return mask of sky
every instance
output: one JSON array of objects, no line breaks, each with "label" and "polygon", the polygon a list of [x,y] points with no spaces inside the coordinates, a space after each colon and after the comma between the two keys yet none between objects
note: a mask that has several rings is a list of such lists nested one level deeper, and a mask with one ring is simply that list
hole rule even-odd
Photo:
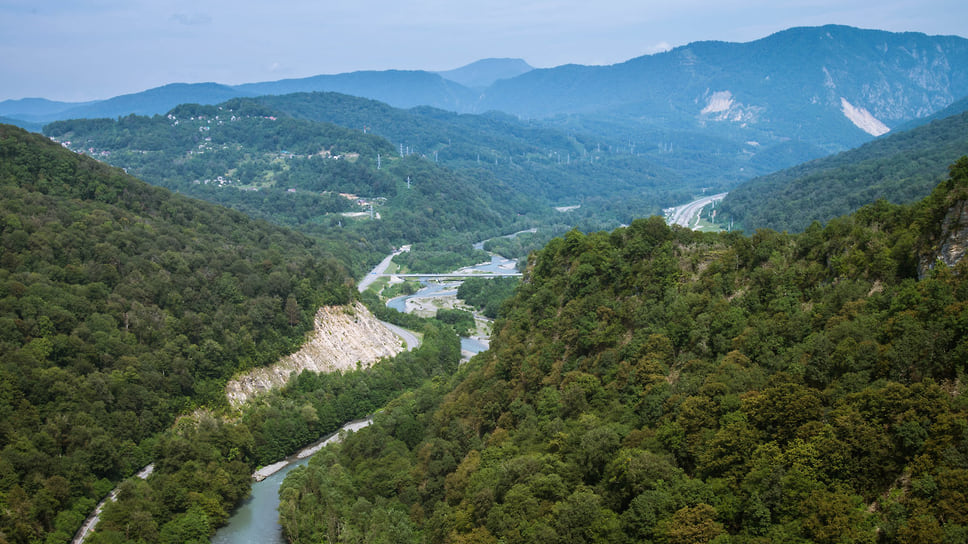
[{"label": "sky", "polygon": [[0,100],[36,97],[73,102],[108,98],[177,82],[237,84],[367,70],[450,70],[484,58],[521,58],[538,68],[570,64],[612,64],[701,40],[749,42],[791,27],[837,24],[899,32],[908,31],[968,37],[968,2],[957,0],[495,0],[273,0],[0,0]]}]

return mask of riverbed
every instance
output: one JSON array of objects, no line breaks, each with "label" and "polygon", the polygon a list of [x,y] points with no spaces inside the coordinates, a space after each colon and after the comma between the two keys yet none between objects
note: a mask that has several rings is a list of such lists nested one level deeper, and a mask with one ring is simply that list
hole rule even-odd
[{"label": "riverbed", "polygon": [[283,481],[288,473],[295,468],[307,464],[312,455],[328,444],[340,441],[342,432],[353,432],[369,425],[373,421],[370,418],[349,422],[336,433],[330,435],[313,445],[288,458],[273,472],[252,485],[250,497],[241,503],[229,518],[228,523],[217,531],[211,542],[215,544],[286,544],[281,527],[278,521],[279,490]]},{"label": "riverbed", "polygon": [[[387,301],[387,306],[403,313],[411,313],[423,317],[433,317],[438,309],[464,309],[473,312],[478,326],[477,333],[471,337],[461,337],[461,352],[466,359],[489,348],[490,320],[463,304],[456,296],[462,281],[420,279],[421,288],[414,294],[395,297]],[[492,253],[488,262],[462,268],[455,272],[463,274],[479,274],[483,276],[508,275],[517,273],[515,261]],[[483,242],[479,242],[474,248],[481,249]]]},{"label": "riverbed", "polygon": [[[234,511],[227,524],[218,530],[212,540],[212,544],[286,544],[278,519],[279,489],[287,474],[295,468],[307,464],[310,457],[325,445],[340,439],[340,433],[335,433],[281,462],[257,471],[256,477],[265,478],[252,484],[250,497],[241,503]],[[421,289],[415,294],[391,299],[386,305],[404,312],[420,307],[427,311],[438,306],[453,307],[459,304],[456,295],[460,282],[448,281],[442,282],[423,280]],[[516,262],[492,253],[490,261],[461,269],[462,272],[498,275],[516,273]],[[488,327],[486,323],[478,326],[479,332],[477,336],[461,338],[461,349],[465,357],[488,349]],[[371,419],[348,422],[340,431],[354,431],[369,425]],[[446,302],[431,302],[436,299],[446,299]],[[374,271],[370,276],[376,276],[379,272]],[[476,316],[480,323],[484,318]]]}]

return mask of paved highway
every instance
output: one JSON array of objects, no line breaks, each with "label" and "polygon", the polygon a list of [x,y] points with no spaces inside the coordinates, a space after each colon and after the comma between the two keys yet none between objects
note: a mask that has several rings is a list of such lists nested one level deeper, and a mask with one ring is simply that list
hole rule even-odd
[{"label": "paved highway", "polygon": [[[384,258],[376,267],[359,282],[358,289],[361,293],[378,278],[383,276],[393,257],[409,250],[411,246],[407,245]],[[406,344],[408,351],[411,351],[419,346],[420,342],[418,337],[412,332],[408,330],[386,322],[381,322],[398,336],[401,337]]]},{"label": "paved highway", "polygon": [[694,224],[696,219],[704,207],[715,201],[721,200],[725,197],[727,193],[722,193],[701,198],[681,206],[673,208],[668,219],[668,223],[689,228],[691,224]]},{"label": "paved highway", "polygon": [[382,276],[395,256],[410,250],[410,246],[406,245],[386,257],[368,274],[359,282],[358,289],[361,293],[367,289],[369,285],[373,283],[378,278]]},{"label": "paved highway", "polygon": [[383,324],[398,336],[401,337],[406,344],[408,352],[420,346],[420,340],[413,332],[393,324],[386,322],[382,322]]}]

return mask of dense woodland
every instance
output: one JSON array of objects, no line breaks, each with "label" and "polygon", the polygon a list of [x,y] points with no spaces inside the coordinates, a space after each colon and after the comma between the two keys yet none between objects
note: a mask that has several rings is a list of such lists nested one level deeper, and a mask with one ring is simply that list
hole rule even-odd
[{"label": "dense woodland", "polygon": [[[667,226],[656,216],[610,232],[595,232],[607,223],[640,215],[639,201],[583,195],[579,210],[532,214],[528,208],[548,195],[521,193],[528,185],[580,189],[582,178],[614,173],[616,195],[633,190],[620,177],[647,164],[627,156],[560,164],[541,145],[591,146],[499,115],[459,116],[422,108],[405,112],[401,122],[444,120],[464,135],[493,122],[495,134],[515,125],[524,163],[492,163],[446,155],[446,146],[403,153],[383,138],[323,123],[287,117],[268,105],[240,99],[220,106],[181,106],[165,116],[62,122],[47,132],[157,183],[307,232],[309,236],[143,184],[120,171],[10,126],[0,130],[0,543],[67,542],[89,511],[118,481],[154,461],[153,477],[126,480],[89,543],[206,542],[248,491],[250,473],[352,420],[378,411],[374,425],[316,456],[309,467],[292,472],[281,492],[280,518],[292,542],[927,542],[968,541],[968,400],[964,391],[968,296],[964,265],[924,267],[941,248],[945,215],[968,200],[968,157],[958,161],[928,199],[908,206],[881,200],[849,216],[803,226],[803,233],[704,234]],[[235,413],[224,404],[223,383],[235,372],[270,363],[299,346],[319,305],[347,303],[358,295],[379,318],[422,332],[422,347],[364,370],[302,377]],[[420,241],[401,263],[409,269],[452,268],[481,259],[472,242],[539,225],[538,233],[491,239],[486,249],[529,260],[525,279],[466,281],[458,296],[497,320],[490,350],[461,366],[457,331],[468,327],[468,313],[448,311],[429,321],[387,309],[373,293],[356,294],[350,278],[396,244]],[[884,181],[910,201],[963,143],[964,115],[934,122],[909,138],[936,142],[936,151],[896,136],[832,159],[847,178]],[[360,208],[338,192],[358,192],[378,203],[381,221],[341,219],[340,213]],[[854,208],[870,191],[846,197]],[[831,169],[806,180],[828,180]]]},{"label": "dense woodland", "polygon": [[299,347],[319,305],[348,303],[355,294],[347,268],[311,239],[230,210],[185,198],[138,181],[119,170],[76,155],[38,135],[5,125],[0,126],[0,425],[0,542],[65,542],[94,505],[120,477],[129,475],[156,457],[157,434],[169,428],[177,417],[199,406],[224,404],[224,382],[236,371],[270,363]]},{"label": "dense woodland", "polygon": [[[390,143],[380,137],[328,123],[296,119],[254,101],[237,99],[218,106],[183,105],[163,116],[61,121],[46,126],[45,134],[78,150],[120,167],[153,184],[236,209],[255,217],[307,233],[339,253],[354,274],[360,275],[394,247],[414,243],[410,266],[415,271],[433,271],[442,262],[455,268],[476,262],[471,243],[516,229],[526,214],[542,216],[530,200],[494,179],[484,185],[411,153],[402,158]],[[364,212],[362,217],[345,217],[344,212]],[[377,220],[369,217],[370,205]]]},{"label": "dense woodland", "polygon": [[660,166],[651,158],[635,151],[623,134],[615,134],[610,137],[589,135],[609,132],[594,132],[570,126],[558,127],[546,122],[530,122],[497,111],[479,115],[459,114],[428,107],[419,107],[406,110],[391,107],[380,102],[334,93],[297,93],[289,95],[259,97],[254,100],[301,119],[332,123],[351,128],[364,128],[402,147],[406,153],[421,154],[483,183],[500,180],[519,192],[544,204],[567,205],[597,198],[611,200],[633,198],[635,206],[632,216],[642,216],[657,212],[663,207],[686,200],[703,184],[712,184],[707,176],[683,176],[676,167]]},{"label": "dense woodland", "polygon": [[[253,468],[273,463],[339,428],[345,422],[366,417],[409,390],[437,391],[445,378],[455,372],[460,356],[460,341],[449,326],[415,318],[407,324],[423,334],[422,346],[365,369],[324,374],[305,372],[292,381],[285,390],[269,393],[231,417],[201,411],[181,419],[168,431],[158,437],[154,449],[156,473],[146,481],[135,478],[123,482],[117,501],[107,505],[97,530],[86,542],[96,544],[136,542],[150,544],[203,544],[209,542],[217,527],[225,523],[233,507],[248,495]],[[413,424],[414,434],[421,430]]]},{"label": "dense woodland", "polygon": [[475,278],[469,278],[463,281],[457,292],[457,297],[478,310],[486,317],[493,319],[499,317],[503,303],[513,295],[514,291],[520,283],[520,279],[515,277],[507,278],[493,278],[489,279]]},{"label": "dense woodland", "polygon": [[730,192],[720,207],[720,220],[751,232],[763,227],[780,231],[801,232],[814,221],[825,222],[853,211],[880,198],[896,203],[910,203],[925,197],[946,177],[948,167],[952,161],[968,152],[968,103],[962,102],[947,111],[953,115],[895,134],[890,134],[855,149],[803,164],[746,182]]},{"label": "dense woodland", "polygon": [[[540,225],[542,243],[572,227],[587,231],[609,229],[691,198],[700,189],[713,183],[703,175],[691,181],[636,154],[622,142],[594,140],[577,132],[528,123],[502,114],[459,115],[429,108],[397,109],[378,102],[332,93],[303,93],[291,95],[231,100],[218,106],[182,105],[163,116],[61,121],[45,126],[45,134],[153,183],[307,233],[327,243],[337,239],[354,252],[344,257],[355,274],[365,271],[375,257],[401,244],[415,244],[404,264],[413,271],[438,271],[476,262],[469,244],[490,237]],[[347,217],[343,213],[368,211],[371,203],[379,221]],[[552,205],[582,205],[566,215],[553,211]],[[367,202],[362,207],[338,193],[356,194]]]},{"label": "dense woodland", "polygon": [[634,542],[683,543],[850,542],[957,543],[968,540],[968,401],[964,389],[968,343],[968,263],[919,270],[920,257],[937,255],[945,216],[968,201],[968,157],[951,167],[950,176],[925,200],[910,206],[880,201],[824,226],[815,223],[797,236],[762,230],[748,237],[735,233],[705,234],[666,226],[660,218],[640,220],[610,233],[569,232],[532,256],[525,279],[495,328],[490,350],[470,360],[441,391],[427,386],[396,399],[370,426],[291,473],[282,488],[280,514],[292,542]]}]

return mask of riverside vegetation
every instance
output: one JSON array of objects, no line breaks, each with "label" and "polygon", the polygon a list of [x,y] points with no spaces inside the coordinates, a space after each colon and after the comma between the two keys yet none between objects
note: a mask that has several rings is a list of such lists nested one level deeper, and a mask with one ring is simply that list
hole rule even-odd
[{"label": "riverside vegetation", "polygon": [[376,416],[372,425],[290,473],[281,491],[280,519],[291,542],[622,542],[687,543],[846,542],[953,543],[968,540],[968,401],[964,385],[968,345],[968,262],[928,267],[951,232],[963,228],[968,197],[968,157],[950,168],[950,177],[926,199],[910,206],[880,202],[795,236],[762,230],[749,237],[734,233],[709,234],[668,227],[658,218],[640,220],[610,233],[569,232],[532,256],[523,282],[495,327],[490,350],[474,358],[450,379],[402,395]]},{"label": "riverside vegetation", "polygon": [[228,411],[223,388],[233,373],[274,362],[300,346],[319,305],[350,303],[357,294],[345,267],[314,240],[226,209],[174,195],[15,127],[0,126],[0,230],[0,484],[0,543],[68,542],[95,504],[121,479],[152,461],[156,470],[148,481],[133,479],[121,484],[117,502],[108,504],[90,542],[205,542],[235,504],[247,495],[253,468],[271,463],[349,420],[371,413],[394,397],[456,367],[460,354],[459,338],[448,326],[383,310],[381,316],[424,332],[421,347],[368,369],[299,378],[287,392],[274,393],[240,413]]},{"label": "riverside vegetation", "polygon": [[171,426],[177,416],[204,404],[220,404],[225,380],[234,372],[270,363],[299,347],[318,305],[347,303],[354,293],[345,267],[313,240],[226,209],[194,201],[145,184],[92,159],[81,158],[46,139],[7,125],[0,127],[0,228],[3,240],[0,255],[0,539],[8,542],[65,541],[114,481],[153,460],[158,434]]},{"label": "riverside vegetation", "polygon": [[374,367],[336,375],[304,376],[229,418],[220,389],[233,372],[274,360],[300,343],[317,304],[349,301],[357,296],[344,266],[318,241],[157,189],[17,129],[2,126],[3,247],[0,490],[0,536],[8,542],[66,542],[94,503],[119,478],[154,459],[155,476],[122,484],[118,502],[108,506],[92,542],[204,542],[246,492],[253,467],[273,461],[343,423],[386,405],[374,424],[288,479],[281,502],[282,523],[294,541],[492,541],[813,542],[959,542],[965,540],[964,490],[968,481],[964,371],[964,266],[922,269],[918,258],[937,254],[944,216],[965,200],[968,159],[960,160],[931,198],[910,207],[882,202],[795,236],[766,231],[712,235],[666,227],[659,218],[639,220],[611,233],[568,233],[534,254],[524,281],[496,326],[491,350],[458,369],[459,343],[451,327],[373,306],[374,313],[425,333],[421,348]]}]

